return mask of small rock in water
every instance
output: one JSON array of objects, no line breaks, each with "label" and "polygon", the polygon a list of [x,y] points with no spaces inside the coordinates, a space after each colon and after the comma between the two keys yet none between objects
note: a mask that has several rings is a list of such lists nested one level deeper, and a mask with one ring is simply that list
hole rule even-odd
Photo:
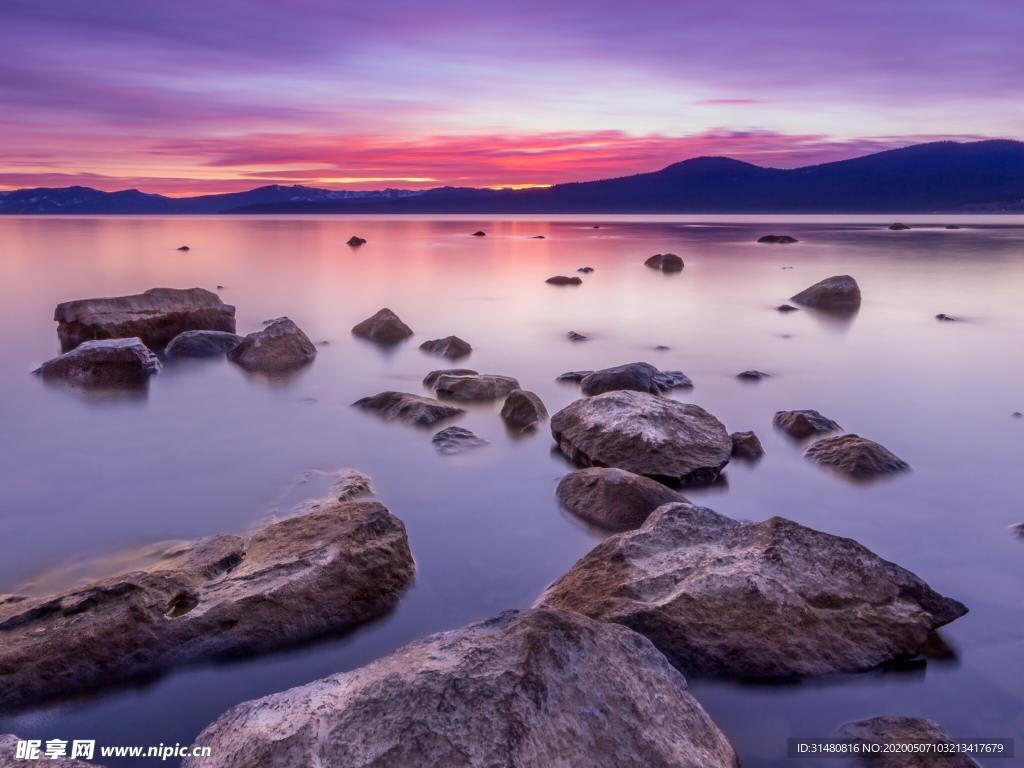
[{"label": "small rock in water", "polygon": [[217,285],[216,286],[216,290],[224,290],[226,286],[219,284]]},{"label": "small rock in water", "polygon": [[795,438],[802,439],[818,434],[822,434],[840,430],[841,426],[836,422],[824,416],[816,410],[811,409],[780,411],[776,412],[773,418],[773,425]]},{"label": "small rock in water", "polygon": [[1024,538],[1024,522],[1013,524],[1010,527],[1011,532],[1012,532],[1018,536]]},{"label": "small rock in water", "polygon": [[450,359],[456,359],[467,356],[472,352],[472,348],[470,344],[456,336],[451,335],[441,339],[430,340],[426,341],[420,345],[420,349],[433,354],[437,354]]},{"label": "small rock in water", "polygon": [[539,396],[533,392],[519,389],[515,389],[508,394],[500,413],[502,419],[509,428],[520,432],[534,428],[537,424],[547,419],[548,414],[544,405]]},{"label": "small rock in water", "polygon": [[456,455],[470,450],[488,445],[488,441],[481,438],[468,429],[456,426],[452,426],[441,430],[432,437],[432,442],[438,452],[443,455]]},{"label": "small rock in water", "polygon": [[158,372],[161,367],[159,360],[137,337],[118,339],[109,339],[85,341],[72,350],[43,363],[35,372],[47,381],[61,381],[83,387],[127,389],[145,386],[150,376]]},{"label": "small rock in water", "polygon": [[748,370],[740,372],[736,376],[737,379],[752,381],[758,381],[771,376],[771,374],[756,370]]},{"label": "small rock in water", "polygon": [[366,243],[367,239],[354,235],[349,238],[346,244],[352,247],[357,247],[362,245]]},{"label": "small rock in water", "polygon": [[657,351],[667,351],[671,349],[669,346],[660,344],[653,347]]},{"label": "small rock in water", "polygon": [[1014,418],[1020,418],[1024,417],[1024,413],[1023,413],[1019,411],[1015,411],[1010,415]]},{"label": "small rock in water", "polygon": [[577,269],[577,272],[588,274],[593,272],[594,268],[587,266],[582,266]]},{"label": "small rock in water", "polygon": [[590,228],[595,229],[599,229],[602,228],[598,225],[594,225]]},{"label": "small rock in water", "polygon": [[868,479],[873,477],[907,471],[911,466],[880,444],[854,434],[846,434],[821,439],[809,446],[804,453],[805,457],[820,465],[831,468],[856,479]]},{"label": "small rock in water", "polygon": [[617,468],[591,467],[571,472],[563,477],[556,489],[556,498],[569,512],[592,524],[611,531],[623,531],[638,528],[656,508],[667,503],[688,501],[683,495],[650,478]]},{"label": "small rock in water", "polygon": [[935,315],[935,319],[946,322],[953,322],[958,321],[961,319],[955,316],[949,315],[945,313],[940,313]]},{"label": "small rock in water", "polygon": [[512,391],[521,387],[515,378],[506,376],[489,374],[459,375],[444,374],[438,377],[434,387],[439,397],[463,401],[470,401],[491,400],[507,396]]},{"label": "small rock in water", "polygon": [[185,331],[173,338],[165,350],[165,356],[170,357],[207,357],[225,355],[230,352],[242,342],[242,337],[236,334],[220,331]]},{"label": "small rock in water", "polygon": [[946,225],[944,228],[948,230],[958,230],[962,228],[961,226],[957,225]]},{"label": "small rock in water", "polygon": [[792,302],[824,310],[846,311],[858,308],[861,303],[861,292],[859,286],[854,278],[848,275],[840,275],[827,278],[791,297]]},{"label": "small rock in water", "polygon": [[666,272],[678,272],[683,270],[684,266],[684,262],[678,255],[671,253],[657,254],[650,257],[644,262],[646,266]]},{"label": "small rock in water", "polygon": [[394,345],[414,334],[412,329],[408,326],[389,308],[383,308],[375,314],[354,326],[351,330],[352,334],[375,342],[384,345]]},{"label": "small rock in water", "polygon": [[567,334],[567,338],[575,342],[587,340],[587,336],[578,332],[570,330]]},{"label": "small rock in water", "polygon": [[478,230],[472,234],[472,236],[477,237],[485,237],[486,233],[482,230]]},{"label": "small rock in water", "polygon": [[908,230],[912,228],[904,223],[899,222],[896,222],[890,225],[889,225],[888,229],[894,231],[899,231]]},{"label": "small rock in water", "polygon": [[263,330],[249,334],[235,347],[228,354],[228,359],[250,371],[266,373],[285,373],[299,368],[312,362],[317,354],[316,347],[299,327],[286,316],[272,322]]},{"label": "small rock in water", "polygon": [[680,371],[659,371],[656,367],[645,362],[637,362],[599,370],[590,373],[580,380],[582,394],[590,396],[618,390],[629,390],[654,394],[659,394],[672,389],[681,389],[692,388],[692,381]]},{"label": "small rock in water", "polygon": [[187,245],[182,245],[177,248],[178,252],[179,251],[185,252],[190,251],[190,247]]},{"label": "small rock in water", "polygon": [[764,449],[759,439],[753,431],[743,431],[741,432],[735,432],[730,435],[732,443],[732,451],[731,455],[735,458],[750,460],[756,460],[761,458],[764,454]]},{"label": "small rock in water", "polygon": [[444,375],[461,376],[477,376],[478,372],[471,369],[458,368],[454,369],[442,369],[429,372],[423,379],[423,386],[432,391],[436,385],[439,378]]},{"label": "small rock in water", "polygon": [[419,426],[431,426],[445,420],[465,413],[464,409],[427,397],[393,391],[386,391],[373,396],[365,397],[355,402],[353,406],[376,413],[385,419],[396,420]]},{"label": "small rock in water", "polygon": [[790,244],[798,242],[798,241],[794,236],[770,234],[761,237],[756,241],[759,243],[774,244]]},{"label": "small rock in water", "polygon": [[783,304],[776,307],[777,311],[785,313],[799,311],[798,308],[788,304]]},{"label": "small rock in water", "polygon": [[548,278],[545,282],[549,284],[561,286],[576,285],[582,285],[582,279],[574,276],[572,277],[559,275]]},{"label": "small rock in water", "polygon": [[[979,768],[979,764],[966,753],[957,751],[953,746],[951,736],[937,723],[928,719],[893,716],[882,716],[845,724],[836,731],[833,738],[872,746],[873,751],[858,752],[842,765],[851,768]],[[939,745],[949,745],[948,750],[936,751]],[[915,750],[913,745],[921,745]],[[889,748],[893,751],[882,751]]]},{"label": "small rock in water", "polygon": [[536,236],[533,236],[529,239],[546,239],[544,235],[534,235]]}]

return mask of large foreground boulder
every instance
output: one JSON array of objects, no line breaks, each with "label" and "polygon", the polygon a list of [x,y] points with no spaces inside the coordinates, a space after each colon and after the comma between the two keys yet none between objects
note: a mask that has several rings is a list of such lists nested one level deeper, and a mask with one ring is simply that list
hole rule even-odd
[{"label": "large foreground boulder", "polygon": [[419,426],[430,426],[445,420],[465,413],[464,409],[424,396],[393,391],[386,391],[356,401],[353,405],[362,409],[374,412],[386,419],[399,421]]},{"label": "large foreground boulder", "polygon": [[389,308],[382,308],[378,312],[354,326],[350,332],[355,335],[383,345],[394,345],[414,334],[412,329],[407,325]]},{"label": "large foreground boulder", "polygon": [[138,337],[151,349],[161,349],[180,333],[189,330],[215,330],[235,333],[235,307],[226,304],[213,292],[199,288],[184,289],[154,288],[141,294],[117,297],[74,300],[57,304],[53,319],[58,322],[58,335],[64,352],[87,340]]},{"label": "large foreground boulder", "polygon": [[170,357],[202,357],[223,356],[235,349],[243,341],[242,337],[236,334],[222,331],[186,331],[174,337],[165,350],[165,356]]},{"label": "large foreground boulder", "polygon": [[[948,733],[937,723],[928,719],[893,716],[882,716],[844,724],[834,735],[836,739],[853,741],[862,744],[876,744],[889,745],[904,744],[913,745],[917,744],[928,745],[949,744],[952,740]],[[933,751],[932,747],[926,747],[925,751],[917,752],[906,750],[881,751],[859,755],[839,764],[840,768],[856,766],[860,768],[978,768],[978,763],[964,753]]]},{"label": "large foreground boulder", "polygon": [[823,438],[814,443],[805,450],[805,457],[822,466],[828,467],[856,479],[868,479],[879,476],[903,472],[910,469],[909,464],[878,443],[854,434],[848,434]]},{"label": "large foreground boulder", "polygon": [[778,428],[797,439],[804,439],[813,435],[824,434],[842,429],[838,423],[813,409],[802,409],[798,410],[779,411],[774,414],[773,424]]},{"label": "large foreground boulder", "polygon": [[158,372],[161,366],[157,357],[137,338],[95,340],[84,342],[70,351],[43,363],[35,372],[47,381],[59,381],[82,387],[111,388],[134,388],[144,386],[152,375]]},{"label": "large foreground boulder", "polygon": [[439,397],[462,401],[471,401],[492,400],[505,397],[513,391],[520,388],[519,382],[513,377],[489,374],[461,375],[446,374],[438,377],[435,383],[435,389]]},{"label": "large foreground boulder", "polygon": [[844,311],[853,310],[861,306],[861,294],[859,286],[854,278],[848,275],[841,275],[827,278],[791,297],[791,301],[803,305],[825,310]]},{"label": "large foreground boulder", "polygon": [[693,387],[692,381],[680,371],[660,371],[654,366],[645,362],[637,362],[594,371],[583,377],[580,382],[582,394],[590,396],[618,390],[629,390],[657,394],[677,388],[684,389]]},{"label": "large foreground boulder", "polygon": [[730,459],[732,444],[729,434],[719,420],[697,405],[685,404],[660,396],[631,391],[615,391],[576,401],[554,415],[551,421],[552,434],[560,450],[572,461],[581,466],[615,467],[660,480],[696,485],[713,483]]},{"label": "large foreground boulder", "polygon": [[46,597],[0,596],[0,707],[13,707],[152,674],[182,663],[267,650],[356,627],[389,611],[413,580],[414,568],[403,523],[377,501],[334,502],[311,513],[287,518],[247,535],[220,535],[190,542],[170,544],[149,566]]},{"label": "large foreground boulder", "polygon": [[301,329],[286,316],[274,320],[262,330],[247,335],[228,355],[229,359],[250,371],[266,373],[282,373],[294,370],[313,361],[317,353],[315,346]]},{"label": "large foreground boulder", "polygon": [[538,604],[578,611],[593,618],[624,624],[649,637],[684,673],[770,680],[869,670],[885,662],[917,656],[927,646],[932,631],[968,612],[961,603],[936,593],[917,576],[881,558],[853,540],[824,533],[777,516],[760,523],[740,522],[688,503],[676,503],[659,507],[638,530],[611,536],[586,555],[542,595]]},{"label": "large foreground boulder", "polygon": [[540,397],[531,391],[514,389],[508,395],[499,414],[509,429],[519,432],[533,429],[536,425],[548,418],[548,413]]},{"label": "large foreground boulder", "polygon": [[556,488],[556,498],[569,512],[594,525],[610,531],[623,531],[638,528],[655,509],[667,503],[687,501],[681,494],[652,479],[617,468],[592,467],[571,472],[563,477]]},{"label": "large foreground boulder", "polygon": [[[225,713],[199,735],[195,742],[211,747],[218,768],[248,768],[252,766],[344,768],[569,768],[735,768],[739,763],[729,742],[687,689],[685,680],[644,638],[619,626],[598,623],[568,611],[509,611],[483,622],[422,639],[366,666],[239,705]],[[186,758],[183,768],[204,768],[210,760]]]}]

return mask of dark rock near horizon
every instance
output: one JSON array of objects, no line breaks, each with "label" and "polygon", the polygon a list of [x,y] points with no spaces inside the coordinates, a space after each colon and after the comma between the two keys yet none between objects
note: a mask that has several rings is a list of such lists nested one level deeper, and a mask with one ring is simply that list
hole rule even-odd
[{"label": "dark rock near horizon", "polygon": [[571,472],[563,477],[556,489],[556,497],[565,509],[583,520],[606,530],[618,532],[638,528],[655,509],[667,503],[687,501],[685,497],[656,480],[621,469],[604,467],[591,467]]},{"label": "dark rock near horizon", "polygon": [[432,442],[436,450],[443,455],[457,455],[489,444],[487,440],[481,438],[468,429],[456,426],[451,426],[441,430],[433,435]]},{"label": "dark rock near horizon", "polygon": [[818,309],[837,311],[850,311],[859,308],[861,304],[861,292],[859,286],[854,278],[848,275],[840,275],[827,278],[791,297],[791,301]]},{"label": "dark rock near horizon", "polygon": [[732,444],[732,449],[731,453],[732,457],[742,459],[749,461],[755,461],[761,458],[765,453],[762,445],[756,434],[752,431],[742,431],[732,433],[730,437]]},{"label": "dark rock near horizon", "polygon": [[149,349],[161,350],[179,333],[189,330],[216,330],[235,333],[235,307],[226,304],[213,292],[200,288],[181,289],[153,288],[141,294],[117,297],[74,300],[57,304],[53,319],[58,322],[58,335],[64,352],[87,340],[139,337]]},{"label": "dark rock near horizon", "polygon": [[225,355],[230,352],[242,342],[242,337],[236,334],[222,331],[186,331],[174,337],[165,349],[165,356],[170,357],[208,357]]},{"label": "dark rock near horizon", "polygon": [[594,268],[589,266],[583,266],[578,268],[577,267],[577,272],[587,274],[594,272]]},{"label": "dark rock near horizon", "polygon": [[353,406],[376,413],[385,419],[396,420],[419,426],[431,426],[445,420],[465,413],[464,409],[424,396],[392,391],[385,391],[373,396],[365,397],[355,402]]},{"label": "dark rock near horizon", "polygon": [[533,236],[529,239],[546,239],[544,235],[534,235],[536,236]]},{"label": "dark rock near horizon", "polygon": [[127,338],[94,340],[83,342],[73,349],[45,362],[34,372],[48,382],[58,381],[87,388],[131,389],[145,386],[151,376],[159,371],[161,367],[159,360],[137,337]]},{"label": "dark rock near horizon", "polygon": [[367,239],[354,235],[347,240],[346,244],[351,247],[358,247],[365,244],[367,241]]},{"label": "dark rock near horizon", "polygon": [[463,401],[472,401],[491,400],[504,397],[514,390],[520,389],[519,382],[513,377],[489,374],[461,375],[443,374],[436,380],[434,388],[439,397],[449,399]]},{"label": "dark rock near horizon", "polygon": [[530,390],[514,389],[507,396],[500,413],[501,417],[509,429],[520,432],[532,429],[538,424],[548,418],[547,410],[539,396]]},{"label": "dark rock near horizon", "polygon": [[650,257],[644,262],[646,266],[666,272],[678,272],[683,270],[684,266],[684,262],[678,255],[671,253],[666,253],[662,254],[656,254]]},{"label": "dark rock near horizon", "polygon": [[946,225],[944,228],[948,230],[958,230],[963,228],[959,225]]},{"label": "dark rock near horizon", "polygon": [[475,376],[479,374],[476,370],[460,368],[453,368],[451,369],[444,369],[434,370],[428,373],[424,378],[422,382],[423,386],[432,391],[436,385],[439,378],[444,375],[463,376]]},{"label": "dark rock near horizon", "polygon": [[562,275],[558,275],[548,278],[545,282],[552,285],[563,286],[573,285],[577,286],[582,284],[582,279],[574,276],[572,277]]},{"label": "dark rock near horizon", "polygon": [[[660,371],[656,367],[645,362],[636,362],[590,372],[580,379],[582,393],[589,396],[617,390],[628,390],[658,394],[674,389],[692,388],[692,381],[680,371]],[[563,374],[559,380],[572,380],[567,378],[563,379],[568,374]]]},{"label": "dark rock near horizon", "polygon": [[888,229],[892,231],[902,231],[911,229],[911,227],[907,225],[900,222],[896,222],[890,225],[889,225]]},{"label": "dark rock near horizon", "polygon": [[335,503],[269,525],[247,535],[218,535],[189,542],[168,543],[164,552],[154,550],[151,565],[43,597],[5,596],[0,602],[0,708],[18,707],[159,673],[181,664],[268,651],[328,634],[346,631],[379,617],[394,607],[413,579],[415,569],[403,523],[378,502]]},{"label": "dark rock near horizon", "polygon": [[451,359],[456,359],[464,357],[468,355],[472,352],[472,347],[469,343],[454,335],[451,335],[443,338],[425,341],[420,345],[420,349],[426,352],[439,355]]},{"label": "dark rock near horizon", "polygon": [[485,237],[486,233],[482,230],[478,230],[472,234],[472,236],[477,237]]},{"label": "dark rock near horizon", "polygon": [[299,327],[287,317],[282,317],[273,321],[262,330],[249,334],[233,349],[227,355],[228,359],[250,371],[270,374],[291,372],[312,362],[317,354],[316,347]]},{"label": "dark rock near horizon", "polygon": [[842,429],[838,423],[824,416],[818,411],[811,409],[779,411],[774,414],[773,421],[774,425],[791,436],[798,439],[804,439],[816,434],[824,434]]},{"label": "dark rock near horizon", "polygon": [[952,740],[948,733],[936,722],[929,719],[894,716],[881,716],[844,724],[833,735],[836,739],[864,744],[898,745],[907,744],[922,744],[921,751],[899,748],[889,751],[883,746],[879,751],[853,755],[847,760],[841,763],[838,768],[978,768],[979,764],[965,753],[951,749],[947,751],[936,751],[935,745],[950,744]]},{"label": "dark rock near horizon", "polygon": [[381,309],[373,315],[354,326],[351,330],[352,334],[383,345],[394,345],[413,335],[412,329],[408,326],[391,310],[385,307]]},{"label": "dark rock near horizon", "polygon": [[559,450],[578,466],[614,467],[668,482],[693,485],[706,485],[715,481],[730,459],[733,442],[721,421],[697,405],[683,403],[656,395],[633,391],[613,391],[577,400],[552,416],[551,431]]},{"label": "dark rock near horizon", "polygon": [[190,251],[190,247],[187,245],[181,245],[183,246],[179,246],[176,250],[185,252]]},{"label": "dark rock near horizon", "polygon": [[787,235],[782,235],[770,234],[759,237],[757,241],[758,243],[769,244],[791,244],[799,242],[797,238]]},{"label": "dark rock near horizon", "polygon": [[748,381],[759,381],[765,378],[771,377],[771,374],[752,369],[740,372],[736,376],[737,379]]},{"label": "dark rock near horizon", "polygon": [[821,439],[809,446],[804,453],[805,457],[817,464],[825,466],[856,479],[867,479],[878,476],[908,471],[910,467],[907,463],[880,444],[854,434],[845,434]]},{"label": "dark rock near horizon", "polygon": [[544,592],[536,604],[576,611],[595,619],[622,624],[647,636],[678,668],[688,674],[768,681],[867,671],[887,662],[915,657],[927,646],[935,630],[968,612],[960,602],[938,594],[914,574],[881,558],[852,539],[831,535],[778,516],[759,523],[737,521],[690,503],[673,503],[658,507],[638,530],[613,535],[603,541]]}]

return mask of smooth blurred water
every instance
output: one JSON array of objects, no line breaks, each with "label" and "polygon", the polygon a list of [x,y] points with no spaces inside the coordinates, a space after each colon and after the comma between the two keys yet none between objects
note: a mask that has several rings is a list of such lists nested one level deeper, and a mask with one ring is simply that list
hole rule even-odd
[{"label": "smooth blurred water", "polygon": [[[601,537],[557,508],[552,489],[569,467],[553,451],[547,429],[525,438],[510,438],[497,414],[501,402],[473,407],[459,423],[492,442],[484,449],[457,458],[436,455],[428,431],[387,423],[349,406],[357,398],[391,388],[420,393],[423,374],[449,364],[417,349],[422,340],[455,333],[473,343],[474,353],[457,364],[516,377],[554,412],[577,397],[576,388],[553,381],[562,372],[642,360],[688,373],[697,388],[675,396],[704,405],[733,430],[755,429],[768,453],[757,466],[729,465],[725,484],[687,494],[726,515],[758,520],[777,514],[860,541],[971,608],[945,632],[959,658],[914,671],[869,673],[783,687],[691,681],[692,688],[732,740],[746,766],[784,766],[787,736],[824,737],[845,721],[886,713],[932,717],[958,738],[1024,735],[1024,544],[1007,527],[1024,519],[1021,472],[1024,398],[1024,218],[910,218],[910,232],[889,232],[880,217],[587,217],[221,218],[0,218],[0,446],[0,489],[0,592],[25,589],[55,567],[80,575],[91,572],[83,563],[157,540],[245,530],[277,508],[322,491],[322,477],[301,483],[304,472],[352,466],[371,474],[380,499],[406,523],[418,568],[416,585],[391,616],[350,636],[241,662],[179,669],[151,684],[0,718],[0,731],[38,738],[95,738],[100,744],[183,744],[230,705],[365,663],[416,637],[526,605]],[[52,308],[61,300],[138,292],[154,286],[218,286],[223,299],[237,306],[239,333],[256,330],[264,319],[287,314],[321,345],[314,365],[282,382],[251,376],[224,360],[170,361],[142,395],[78,393],[44,385],[29,371],[58,351]],[[913,465],[913,473],[871,485],[851,485],[801,459],[801,447],[773,431],[770,417],[781,408],[817,408],[850,430],[882,442]],[[781,315],[773,307],[821,277],[854,274],[865,293],[860,313],[842,322],[807,310]],[[417,331],[407,344],[388,352],[351,337],[349,327],[386,305]],[[644,258],[667,250],[686,261],[683,273],[667,276],[643,266]],[[593,265],[580,288],[553,288],[544,279]],[[772,232],[796,235],[796,246],[757,245],[756,236]],[[756,385],[737,381],[733,375],[751,367],[774,374]],[[344,245],[353,233],[369,239],[358,251]],[[939,323],[938,311],[965,317],[964,323]],[[588,334],[586,343],[566,340],[569,329]]]}]

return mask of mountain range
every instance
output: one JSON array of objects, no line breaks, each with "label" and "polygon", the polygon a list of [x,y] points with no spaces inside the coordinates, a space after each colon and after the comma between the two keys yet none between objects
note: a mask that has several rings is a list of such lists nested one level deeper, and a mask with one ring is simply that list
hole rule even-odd
[{"label": "mountain range", "polygon": [[791,169],[768,168],[724,157],[700,157],[679,162],[654,172],[596,181],[558,184],[547,188],[518,190],[442,187],[426,190],[339,191],[301,186],[270,185],[242,192],[175,198],[133,190],[106,192],[84,187],[22,189],[0,193],[0,214],[225,214],[518,213],[953,213],[1024,213],[1024,142],[1003,139],[972,142],[935,142],[876,153],[852,159]]}]

